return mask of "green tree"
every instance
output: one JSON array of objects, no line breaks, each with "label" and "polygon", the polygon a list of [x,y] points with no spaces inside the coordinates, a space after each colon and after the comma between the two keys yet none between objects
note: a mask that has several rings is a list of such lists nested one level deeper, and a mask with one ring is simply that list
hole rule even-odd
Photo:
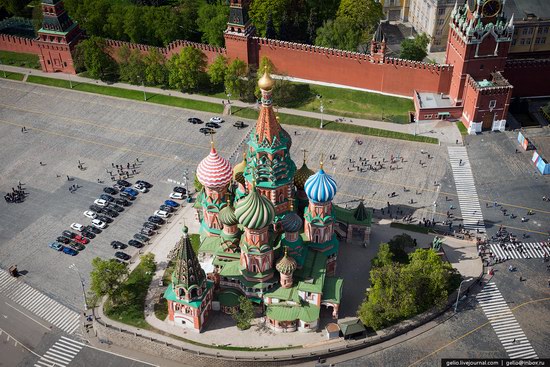
[{"label": "green tree", "polygon": [[129,37],[130,41],[136,43],[143,43],[145,33],[146,29],[143,25],[142,13],[141,9],[137,6],[130,6],[125,8],[124,23],[124,30],[125,34]]},{"label": "green tree", "polygon": [[276,39],[277,37],[276,31],[274,26],[273,21],[272,14],[269,14],[269,16],[266,25],[266,33],[265,37],[269,39]]},{"label": "green tree", "polygon": [[139,84],[145,81],[144,77],[145,73],[145,64],[143,60],[143,57],[139,50],[129,50],[128,46],[125,45],[119,49],[119,69],[120,79],[124,81],[128,82],[132,84]]},{"label": "green tree", "polygon": [[107,47],[104,39],[93,36],[79,43],[77,47],[82,56],[83,63],[90,77],[95,78],[99,78],[103,80],[114,80],[117,76],[117,64],[108,53]]},{"label": "green tree", "polygon": [[318,20],[317,11],[315,8],[311,8],[308,19],[307,24],[307,30],[306,30],[308,38],[308,42],[312,44],[315,42],[316,35],[317,33],[316,32],[319,26]]},{"label": "green tree", "polygon": [[378,251],[376,257],[373,258],[371,262],[373,267],[377,267],[379,268],[384,266],[391,265],[393,261],[393,256],[394,256],[390,249],[390,245],[387,243],[382,243],[380,246]]},{"label": "green tree", "polygon": [[251,328],[251,323],[255,315],[254,307],[252,303],[249,299],[244,296],[239,296],[239,310],[234,312],[232,315],[232,317],[235,321],[239,330],[245,330]]},{"label": "green tree", "polygon": [[339,49],[352,51],[356,51],[363,38],[363,33],[361,30],[353,21],[346,17],[339,17],[334,20],[329,20],[321,27],[317,31],[317,36],[315,40],[315,45],[319,46]]},{"label": "green tree", "polygon": [[258,34],[264,37],[266,36],[267,22],[270,14],[276,30],[280,28],[281,23],[284,13],[285,15],[290,7],[290,0],[256,0],[252,2],[249,10],[249,14],[252,20],[254,25],[258,31]]},{"label": "green tree", "polygon": [[247,75],[247,66],[245,62],[239,59],[234,59],[229,65],[226,72],[224,84],[227,92],[232,94],[232,96],[241,98],[245,91],[246,82],[243,78]]},{"label": "green tree", "polygon": [[173,56],[168,63],[168,82],[171,87],[180,90],[193,90],[197,89],[205,74],[205,69],[207,64],[206,57],[202,51],[196,48],[189,46],[182,48],[180,53]]},{"label": "green tree", "polygon": [[396,235],[388,242],[390,251],[393,255],[393,260],[397,262],[405,264],[409,262],[407,250],[414,247],[414,239],[409,235],[405,233],[400,234],[402,235]]},{"label": "green tree", "polygon": [[220,85],[224,83],[227,70],[228,66],[227,65],[227,59],[223,55],[219,55],[209,67],[207,72],[209,77],[210,82],[215,85]]},{"label": "green tree", "polygon": [[196,174],[194,178],[194,183],[193,183],[195,190],[197,193],[201,191],[202,191],[203,187],[202,183],[198,180],[198,176]]},{"label": "green tree", "polygon": [[337,18],[347,18],[357,27],[365,31],[369,34],[372,34],[379,22],[384,16],[381,2],[374,0],[341,0],[337,13]]},{"label": "green tree", "polygon": [[427,53],[427,47],[429,43],[429,37],[424,33],[416,35],[414,39],[406,39],[401,42],[401,47],[400,58],[405,59],[417,61],[422,61],[426,57]]},{"label": "green tree", "polygon": [[198,28],[202,33],[202,41],[215,46],[224,46],[224,31],[227,26],[227,22],[229,15],[229,7],[223,4],[212,4],[204,3],[199,7],[198,12],[197,24]]},{"label": "green tree", "polygon": [[129,273],[126,265],[113,260],[103,260],[97,257],[92,260],[92,270],[90,275],[91,281],[90,289],[96,296],[101,297],[106,295],[111,297],[122,282],[124,277]]},{"label": "green tree", "polygon": [[27,7],[32,0],[0,0],[0,15],[3,8],[9,15],[14,16],[27,17],[30,13],[30,8]]},{"label": "green tree", "polygon": [[145,77],[145,81],[147,85],[158,86],[165,86],[167,82],[167,75],[166,60],[163,54],[160,53],[158,49],[154,48],[144,57],[143,61],[145,66],[144,71]]}]

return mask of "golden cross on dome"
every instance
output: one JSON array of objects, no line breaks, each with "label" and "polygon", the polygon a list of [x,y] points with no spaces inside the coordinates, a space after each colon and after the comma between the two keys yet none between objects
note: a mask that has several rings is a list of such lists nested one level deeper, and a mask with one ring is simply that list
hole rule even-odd
[{"label": "golden cross on dome", "polygon": [[306,162],[306,153],[309,152],[305,149],[301,149],[303,153],[303,161],[305,165]]},{"label": "golden cross on dome", "polygon": [[324,153],[321,153],[320,168],[321,169],[323,169],[324,161]]}]

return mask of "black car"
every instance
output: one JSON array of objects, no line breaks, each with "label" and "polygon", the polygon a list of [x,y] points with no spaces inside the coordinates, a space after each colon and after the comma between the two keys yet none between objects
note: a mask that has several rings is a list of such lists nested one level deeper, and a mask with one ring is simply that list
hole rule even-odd
[{"label": "black car", "polygon": [[143,243],[148,242],[149,242],[150,239],[146,236],[138,233],[133,236],[134,238],[135,239]]},{"label": "black car", "polygon": [[64,244],[69,244],[67,243],[71,242],[69,238],[62,236],[58,236],[56,239],[56,241],[61,243]]},{"label": "black car", "polygon": [[131,201],[135,200],[136,198],[136,197],[125,192],[121,192],[120,195],[122,197]]},{"label": "black car", "polygon": [[99,215],[95,217],[97,218],[95,219],[98,219],[106,223],[112,223],[113,221],[113,219],[105,215]]},{"label": "black car", "polygon": [[174,212],[177,209],[167,205],[162,204],[164,205],[160,205],[159,209],[167,212],[170,213]]},{"label": "black car", "polygon": [[200,127],[199,132],[204,134],[205,135],[212,135],[216,133],[214,129],[210,128],[201,128]]},{"label": "black car", "polygon": [[156,224],[164,224],[165,221],[160,217],[155,215],[154,216],[150,216],[148,219],[148,221]]},{"label": "black car", "polygon": [[131,183],[125,180],[117,180],[117,184],[122,186],[125,187],[130,187],[131,185]]},{"label": "black car", "polygon": [[114,255],[115,257],[126,261],[130,259],[131,257],[127,254],[121,251],[116,251]]},{"label": "black car", "polygon": [[76,233],[66,230],[65,229],[62,233],[62,236],[72,239],[72,238],[76,237]]},{"label": "black car", "polygon": [[97,236],[92,232],[87,230],[82,230],[84,231],[81,231],[82,236],[86,237],[90,239],[93,239]]},{"label": "black car", "polygon": [[113,195],[118,194],[118,190],[112,187],[105,187],[104,186],[103,191],[107,194]]},{"label": "black car", "polygon": [[86,226],[85,226],[83,230],[91,231],[92,232],[96,234],[100,234],[102,232],[101,229],[95,227],[90,225]]},{"label": "black car", "polygon": [[158,225],[154,223],[150,222],[145,222],[143,225],[144,228],[148,228],[152,230],[156,230],[158,227]]},{"label": "black car", "polygon": [[100,199],[102,199],[108,202],[110,202],[114,201],[114,198],[111,196],[107,194],[101,194],[100,197]]},{"label": "black car", "polygon": [[201,119],[193,117],[189,118],[188,117],[188,122],[194,124],[201,124],[204,122]]},{"label": "black car", "polygon": [[115,241],[117,240],[111,242],[111,245],[113,249],[124,249],[128,246],[127,245],[119,241]]},{"label": "black car", "polygon": [[143,228],[140,230],[140,234],[145,235],[150,237],[150,236],[154,235],[154,231],[148,228]]},{"label": "black car", "polygon": [[131,239],[133,240],[129,240],[128,243],[131,246],[138,248],[142,248],[144,246],[143,243],[140,242],[136,240]]},{"label": "black car", "polygon": [[204,125],[208,128],[215,128],[217,129],[221,127],[222,126],[216,123],[210,122],[209,122]]},{"label": "black car", "polygon": [[91,204],[93,205],[90,205],[89,209],[94,212],[98,213],[102,213],[102,210],[103,208],[95,204]]},{"label": "black car", "polygon": [[115,210],[116,211],[120,213],[120,212],[124,211],[124,208],[121,206],[117,205],[113,203],[108,203],[106,206],[107,209]]},{"label": "black car", "polygon": [[237,129],[241,129],[246,127],[249,125],[247,125],[242,121],[238,121],[234,123],[233,126],[237,128]]},{"label": "black car", "polygon": [[107,208],[103,210],[106,215],[112,218],[114,218],[118,217],[119,213],[117,211],[110,209]]},{"label": "black car", "polygon": [[187,190],[185,188],[181,187],[174,187],[173,190],[174,192],[179,193],[186,194]]},{"label": "black car", "polygon": [[153,185],[146,181],[141,180],[137,180],[139,181],[135,181],[137,182],[135,183],[143,186],[148,189],[152,188],[153,186]]},{"label": "black car", "polygon": [[130,201],[127,200],[123,198],[116,198],[114,202],[116,204],[122,206],[127,206],[131,205]]},{"label": "black car", "polygon": [[81,251],[85,249],[85,246],[81,244],[77,243],[71,241],[67,246],[76,251]]}]

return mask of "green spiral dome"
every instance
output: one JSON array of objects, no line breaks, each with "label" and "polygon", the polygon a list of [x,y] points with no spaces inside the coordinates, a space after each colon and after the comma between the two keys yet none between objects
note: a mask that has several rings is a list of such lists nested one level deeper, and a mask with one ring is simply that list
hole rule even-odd
[{"label": "green spiral dome", "polygon": [[239,222],[235,214],[235,212],[234,208],[230,205],[226,205],[219,213],[218,217],[221,223],[225,226],[233,226],[238,224]]},{"label": "green spiral dome", "polygon": [[265,227],[273,222],[275,215],[275,209],[273,204],[265,197],[259,194],[254,185],[249,194],[245,197],[238,201],[236,205],[235,214],[238,220],[245,228],[254,229],[260,229]]}]

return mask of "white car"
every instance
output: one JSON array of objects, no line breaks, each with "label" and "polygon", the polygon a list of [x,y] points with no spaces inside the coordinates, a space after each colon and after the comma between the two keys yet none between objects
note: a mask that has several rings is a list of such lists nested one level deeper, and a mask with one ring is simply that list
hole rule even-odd
[{"label": "white car", "polygon": [[169,197],[172,199],[176,199],[180,200],[184,199],[185,195],[181,193],[173,192],[172,192]]},{"label": "white car", "polygon": [[222,123],[225,121],[220,117],[213,117],[211,118],[210,118],[209,122],[216,123]]},{"label": "white car", "polygon": [[82,224],[76,223],[72,223],[70,227],[75,230],[81,232],[83,230],[84,226]]},{"label": "white car", "polygon": [[133,185],[134,189],[142,193],[144,193],[148,192],[148,190],[145,186],[138,184]]},{"label": "white car", "polygon": [[91,211],[86,211],[82,214],[88,218],[93,219],[95,219],[97,215],[95,212]]},{"label": "white car", "polygon": [[92,225],[95,227],[100,229],[104,229],[106,227],[106,223],[98,219],[93,219],[92,221]]},{"label": "white car", "polygon": [[168,212],[162,210],[158,210],[154,212],[154,215],[158,216],[162,218],[168,218],[169,214]]},{"label": "white car", "polygon": [[107,201],[102,199],[97,199],[94,201],[94,205],[95,204],[101,207],[105,207],[107,205]]}]

